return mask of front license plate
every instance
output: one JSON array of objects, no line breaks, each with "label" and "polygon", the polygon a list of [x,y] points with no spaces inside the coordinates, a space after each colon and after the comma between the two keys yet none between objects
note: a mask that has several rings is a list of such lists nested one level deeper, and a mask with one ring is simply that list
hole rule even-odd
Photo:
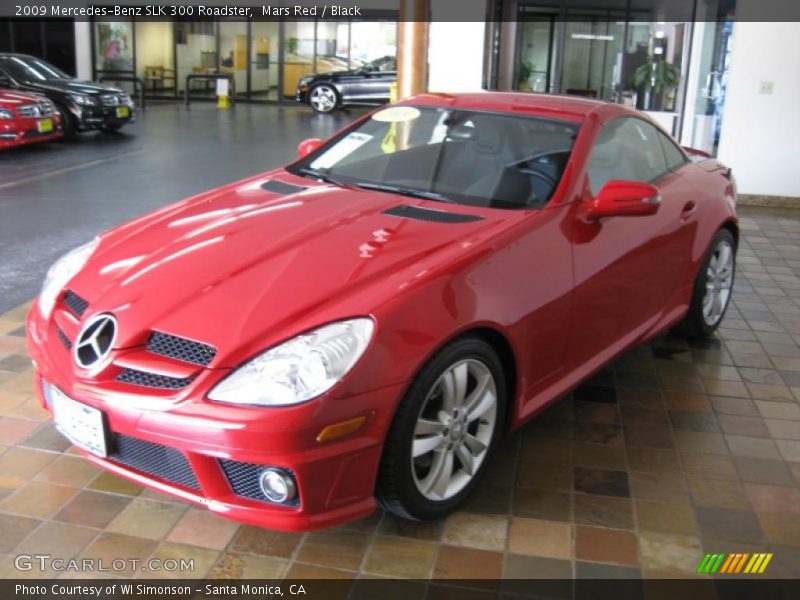
[{"label": "front license plate", "polygon": [[127,106],[121,106],[116,108],[116,114],[118,118],[128,118],[130,114],[129,109]]},{"label": "front license plate", "polygon": [[53,131],[54,129],[53,121],[50,119],[42,119],[37,122],[37,128],[39,133],[48,133]]},{"label": "front license plate", "polygon": [[100,457],[107,457],[107,447],[103,422],[103,415],[101,411],[70,399],[55,387],[51,387],[51,396],[56,428],[72,442],[76,445]]}]

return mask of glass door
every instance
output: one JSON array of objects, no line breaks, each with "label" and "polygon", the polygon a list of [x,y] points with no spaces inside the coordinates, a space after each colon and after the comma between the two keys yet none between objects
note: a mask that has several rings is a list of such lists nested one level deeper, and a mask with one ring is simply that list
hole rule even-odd
[{"label": "glass door", "polygon": [[517,65],[514,83],[514,90],[549,93],[554,92],[555,79],[554,75],[557,51],[556,34],[556,15],[540,14],[526,10],[522,6],[518,31]]},{"label": "glass door", "polygon": [[278,22],[253,21],[251,27],[250,76],[250,96],[251,100],[272,101],[279,101],[279,59],[280,35]]},{"label": "glass door", "polygon": [[[187,75],[216,73],[218,66],[218,58],[216,34],[216,23],[210,22],[180,21],[175,23],[175,52],[177,72],[177,86],[179,93],[183,94]],[[190,84],[190,93],[194,96],[214,98],[216,94],[215,82],[211,80],[197,80]]]},{"label": "glass door", "polygon": [[624,12],[608,10],[596,15],[592,13],[569,13],[569,19],[565,24],[564,45],[560,91],[563,93],[607,100],[616,100],[620,92],[622,81],[622,56],[625,31]]},{"label": "glass door", "polygon": [[687,80],[686,99],[680,135],[681,143],[716,155],[722,118],[728,69],[730,57],[733,23],[729,21],[716,22],[710,21],[695,21],[691,64]]}]

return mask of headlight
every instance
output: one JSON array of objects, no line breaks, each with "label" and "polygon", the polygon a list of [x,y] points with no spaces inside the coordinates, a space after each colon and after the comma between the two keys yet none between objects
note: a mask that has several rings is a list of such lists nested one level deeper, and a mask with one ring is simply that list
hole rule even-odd
[{"label": "headlight", "polygon": [[84,106],[92,106],[98,104],[95,98],[91,96],[82,94],[71,94],[70,97],[76,104]]},{"label": "headlight", "polygon": [[10,110],[4,108],[0,108],[0,119],[14,119],[15,117],[14,113]]},{"label": "headlight", "polygon": [[96,238],[94,240],[71,251],[59,258],[50,268],[47,273],[39,297],[39,309],[41,314],[45,319],[49,317],[59,293],[64,287],[83,267],[98,245],[100,239]]},{"label": "headlight", "polygon": [[212,389],[208,396],[212,401],[259,406],[287,406],[307,401],[327,391],[348,373],[367,348],[374,331],[374,322],[369,318],[357,318],[330,324],[294,338],[265,352],[236,370]]},{"label": "headlight", "polygon": [[306,86],[313,80],[313,76],[307,76],[301,78],[298,83],[299,86]]}]

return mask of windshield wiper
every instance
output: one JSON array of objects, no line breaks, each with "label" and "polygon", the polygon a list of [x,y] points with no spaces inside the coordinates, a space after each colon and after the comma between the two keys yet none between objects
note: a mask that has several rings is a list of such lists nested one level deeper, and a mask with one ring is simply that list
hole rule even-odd
[{"label": "windshield wiper", "polygon": [[315,178],[321,181],[341,187],[347,188],[352,187],[327,174],[325,171],[304,167],[297,169],[299,173]]},{"label": "windshield wiper", "polygon": [[454,203],[455,201],[444,195],[435,192],[406,187],[387,184],[382,184],[365,182],[354,183],[355,187],[366,189],[398,194],[413,197],[449,203]]}]

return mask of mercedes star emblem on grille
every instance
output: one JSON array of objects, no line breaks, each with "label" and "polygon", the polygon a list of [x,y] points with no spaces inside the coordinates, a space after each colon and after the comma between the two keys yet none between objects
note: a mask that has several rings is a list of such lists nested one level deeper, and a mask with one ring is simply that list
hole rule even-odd
[{"label": "mercedes star emblem on grille", "polygon": [[78,336],[74,346],[73,354],[75,362],[81,367],[88,369],[96,369],[102,366],[105,358],[109,355],[117,336],[117,321],[111,314],[97,314],[89,319]]}]

